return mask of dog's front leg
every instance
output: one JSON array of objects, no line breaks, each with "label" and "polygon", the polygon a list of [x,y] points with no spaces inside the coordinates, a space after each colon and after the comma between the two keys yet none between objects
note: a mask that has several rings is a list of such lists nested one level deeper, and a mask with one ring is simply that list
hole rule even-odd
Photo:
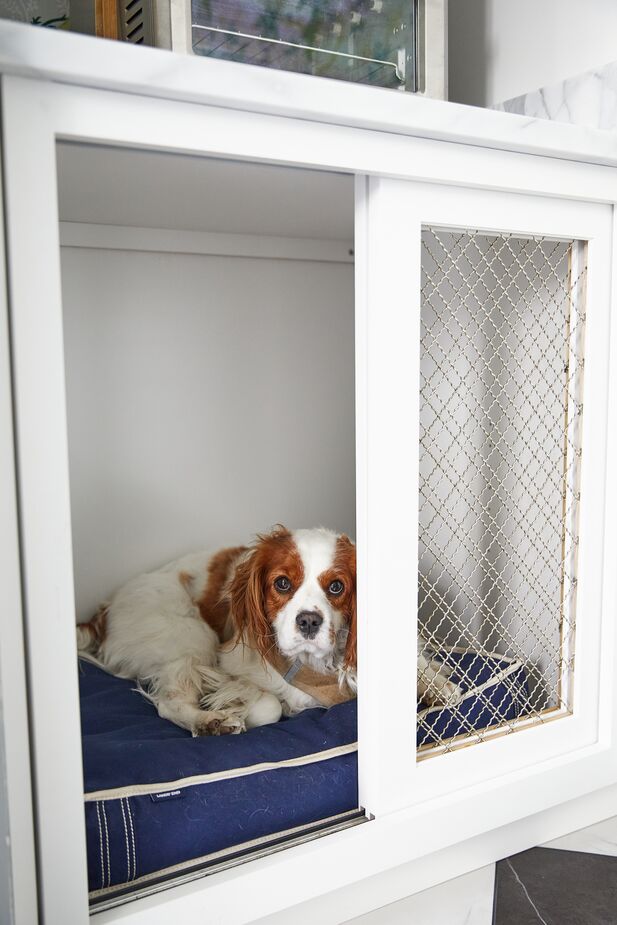
[{"label": "dog's front leg", "polygon": [[283,706],[283,714],[286,716],[292,716],[304,710],[316,707],[320,705],[318,701],[310,695],[297,688],[294,687],[286,682],[281,677],[281,681],[283,686],[279,695]]},{"label": "dog's front leg", "polygon": [[318,701],[308,694],[290,684],[271,666],[260,660],[251,665],[250,679],[259,688],[269,694],[275,696],[282,706],[283,715],[288,716],[296,715],[304,710],[319,706]]},{"label": "dog's front leg", "polygon": [[[267,694],[274,696],[282,707],[282,712],[287,716],[294,715],[302,711],[319,705],[317,701],[309,695],[287,683],[280,674],[253,651],[241,646],[236,646],[220,653],[220,667],[232,676],[249,682]],[[274,718],[261,719],[261,709],[256,714],[248,717],[246,724],[250,727],[276,721]],[[272,703],[264,701],[264,716],[272,717],[274,712]]]}]

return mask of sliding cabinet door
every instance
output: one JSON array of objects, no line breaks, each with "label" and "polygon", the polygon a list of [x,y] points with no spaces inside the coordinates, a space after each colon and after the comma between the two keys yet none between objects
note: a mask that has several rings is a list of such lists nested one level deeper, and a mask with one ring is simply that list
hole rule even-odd
[{"label": "sliding cabinet door", "polygon": [[[376,178],[358,180],[359,331],[360,389],[367,408],[360,480],[366,503],[362,598],[360,740],[374,745],[361,751],[361,799],[375,816],[414,806],[433,849],[615,781],[614,696],[613,489],[606,476],[613,424],[609,378],[612,209],[604,205]],[[440,822],[421,811],[430,805],[441,806]]]}]

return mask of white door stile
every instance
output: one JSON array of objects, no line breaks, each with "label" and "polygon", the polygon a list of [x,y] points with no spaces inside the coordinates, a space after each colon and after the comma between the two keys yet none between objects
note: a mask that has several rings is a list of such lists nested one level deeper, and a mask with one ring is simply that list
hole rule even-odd
[{"label": "white door stile", "polygon": [[[604,595],[603,580],[605,566],[611,568],[607,556],[614,543],[606,545],[609,535],[613,533],[615,508],[611,509],[612,498],[607,492],[613,475],[607,465],[609,432],[615,428],[615,420],[608,419],[611,406],[611,360],[617,360],[615,353],[611,353],[611,326],[611,316],[614,312],[612,268],[615,264],[614,209],[606,206],[606,219],[589,233],[585,335],[585,358],[583,394],[584,409],[582,419],[578,569],[574,686],[574,716],[584,717],[588,702],[595,698],[596,726],[598,743],[606,748],[617,775],[617,742],[602,737],[602,728],[617,727],[617,660],[615,628],[615,597],[610,603]],[[603,657],[612,654],[610,670],[602,670]]]},{"label": "white door stile", "polygon": [[[358,680],[360,688],[370,686],[370,672],[369,637],[371,625],[368,619],[368,499],[369,495],[368,472],[368,423],[367,419],[368,399],[368,267],[367,260],[369,251],[368,232],[368,177],[358,174],[355,179],[354,253],[355,397],[356,470],[356,555],[357,577],[356,598],[358,629]],[[378,768],[370,743],[370,733],[379,718],[372,698],[363,698],[361,692],[358,697],[357,727],[358,747],[358,803],[371,816],[372,797],[377,795],[379,785]],[[369,676],[364,678],[365,665]]]},{"label": "white door stile", "polygon": [[602,608],[607,617],[602,628],[601,650],[599,671],[602,696],[599,724],[599,739],[613,752],[617,752],[617,695],[614,690],[617,661],[617,477],[617,386],[617,278],[617,207],[612,207],[612,233],[611,250],[605,270],[610,276],[611,298],[611,315],[608,342],[608,399],[604,420],[598,421],[598,426],[603,427],[606,433],[606,467],[604,509]]},{"label": "white door stile", "polygon": [[[21,579],[15,460],[15,437],[13,417],[7,282],[5,270],[4,224],[0,224],[0,473],[0,573],[2,577],[2,605],[0,609],[0,713],[4,751],[4,766],[0,771],[0,776],[6,784],[6,794],[3,786],[0,798],[6,802],[9,867],[6,873],[10,887],[10,897],[4,897],[4,911],[8,923],[35,922],[37,917],[37,894],[28,713]],[[0,188],[0,215],[4,211]]]},{"label": "white door stile", "polygon": [[10,310],[12,328],[23,567],[27,637],[30,725],[32,742],[40,902],[45,925],[83,922],[87,915],[86,866],[74,611],[62,322],[54,132],[45,105],[45,94],[36,100],[36,83],[25,111],[18,94],[3,89],[2,103]]},{"label": "white door stile", "polygon": [[[360,519],[363,551],[358,565],[361,582],[359,652],[360,678],[359,711],[359,766],[361,806],[377,817],[410,804],[410,785],[415,756],[415,660],[409,656],[415,649],[415,594],[404,594],[405,587],[412,587],[418,492],[412,476],[417,444],[418,419],[413,400],[419,378],[419,350],[409,349],[419,338],[419,297],[417,313],[408,305],[407,292],[414,292],[407,239],[398,234],[398,226],[389,224],[388,215],[397,205],[380,186],[380,179],[359,177],[356,182],[356,308],[359,333],[358,344],[359,384],[364,392],[358,395],[359,462],[358,509],[366,504],[366,515]],[[411,395],[405,419],[401,420],[403,396]]]}]

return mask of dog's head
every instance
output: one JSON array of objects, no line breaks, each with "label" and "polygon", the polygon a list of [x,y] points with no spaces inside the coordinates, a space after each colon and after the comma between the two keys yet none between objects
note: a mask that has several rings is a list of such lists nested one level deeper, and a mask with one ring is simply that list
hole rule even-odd
[{"label": "dog's head", "polygon": [[275,646],[285,656],[293,660],[302,655],[308,656],[313,663],[356,669],[356,566],[355,547],[348,537],[322,528],[290,531],[280,526],[269,534],[258,536],[257,541],[237,566],[230,587],[231,611],[237,630],[246,643],[266,658]]}]

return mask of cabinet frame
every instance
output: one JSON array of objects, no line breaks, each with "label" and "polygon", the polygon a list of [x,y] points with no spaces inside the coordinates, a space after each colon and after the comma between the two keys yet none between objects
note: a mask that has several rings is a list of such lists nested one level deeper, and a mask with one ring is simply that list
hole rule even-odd
[{"label": "cabinet frame", "polygon": [[[376,818],[371,823],[96,914],[99,921],[167,922],[170,910],[188,922],[202,920],[205,913],[223,923],[245,923],[363,879],[411,863],[407,894],[539,841],[534,815],[545,812],[547,838],[567,831],[572,818],[593,822],[602,804],[590,797],[583,820],[575,806],[560,813],[560,822],[549,808],[616,783],[615,696],[610,669],[617,659],[611,625],[604,628],[601,673],[606,709],[601,713],[598,734],[580,747],[575,760],[559,764],[559,787],[549,757],[532,770],[526,767],[446,795],[426,792],[424,802],[414,805],[415,746],[400,717],[384,720],[393,693],[414,691],[415,629],[412,622],[396,618],[398,649],[394,659],[408,673],[397,685],[387,671],[379,619],[366,619],[378,589],[371,579],[386,559],[375,540],[389,531],[401,538],[404,525],[393,523],[382,507],[394,491],[395,478],[383,485],[383,443],[389,426],[384,403],[396,377],[395,363],[380,387],[375,382],[390,355],[383,315],[416,337],[418,318],[401,314],[400,280],[410,285],[404,237],[376,234],[397,204],[387,198],[405,180],[611,204],[617,201],[617,181],[611,168],[251,111],[184,102],[8,76],[1,79],[10,317],[40,916],[46,923],[85,922],[88,917],[74,623],[56,175],[56,140],[163,150],[356,173],[357,527],[361,690],[378,696],[359,695],[360,803]],[[614,325],[607,350],[610,349],[611,377],[603,419],[608,422],[606,456],[607,471],[616,471],[617,338]],[[604,545],[603,591],[605,617],[614,611],[616,549],[610,530]],[[616,487],[607,482],[604,504],[607,522],[614,523],[617,510]],[[404,722],[412,718],[416,697],[401,711]],[[444,858],[438,873],[428,871],[430,859]],[[405,455],[413,444],[413,428],[403,438]],[[378,280],[389,278],[388,289],[375,291]],[[414,490],[407,488],[408,510],[413,510]],[[13,784],[8,803],[19,805]],[[11,423],[3,419],[3,446]],[[402,479],[406,455],[396,462]],[[309,883],[304,872],[309,858],[312,872]],[[535,730],[508,739],[516,743]],[[10,522],[1,529],[12,540]],[[2,626],[1,650],[9,631]],[[15,721],[19,707],[7,707]]]}]

